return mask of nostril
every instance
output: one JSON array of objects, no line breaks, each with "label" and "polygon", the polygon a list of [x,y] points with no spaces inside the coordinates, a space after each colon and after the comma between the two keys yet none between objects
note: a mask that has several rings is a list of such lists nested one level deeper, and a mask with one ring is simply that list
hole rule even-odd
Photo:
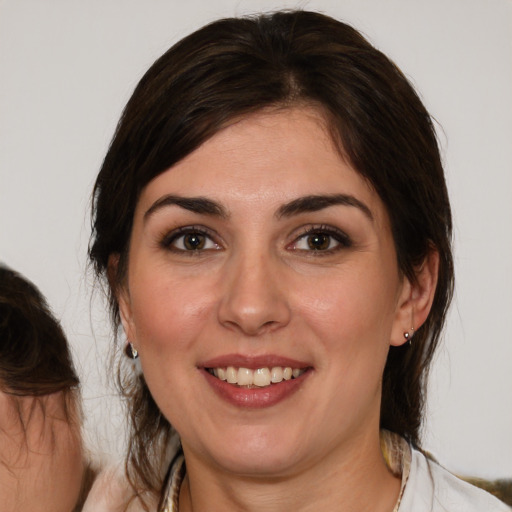
[{"label": "nostril", "polygon": [[274,320],[263,321],[265,322],[252,321],[246,318],[240,318],[236,320],[227,320],[222,322],[224,326],[232,330],[242,331],[246,336],[257,336],[268,333],[280,328],[280,327],[285,324]]}]

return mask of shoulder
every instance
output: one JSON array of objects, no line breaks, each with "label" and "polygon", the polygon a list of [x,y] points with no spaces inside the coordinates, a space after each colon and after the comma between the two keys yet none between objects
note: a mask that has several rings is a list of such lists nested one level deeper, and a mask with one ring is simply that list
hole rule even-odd
[{"label": "shoulder", "polygon": [[399,512],[487,512],[510,512],[512,509],[487,492],[459,479],[437,463],[416,450],[412,449],[411,467],[409,477],[404,492]]}]

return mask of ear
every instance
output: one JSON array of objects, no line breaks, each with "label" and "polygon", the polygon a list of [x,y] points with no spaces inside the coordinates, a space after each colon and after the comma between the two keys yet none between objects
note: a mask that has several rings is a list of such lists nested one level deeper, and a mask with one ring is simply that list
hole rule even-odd
[{"label": "ear", "polygon": [[117,253],[109,255],[107,274],[108,274],[108,279],[111,289],[115,295],[118,304],[121,321],[127,340],[135,346],[136,333],[132,313],[130,297],[127,281],[121,282],[118,276],[118,268],[120,257],[121,256]]},{"label": "ear", "polygon": [[[398,302],[392,331],[390,345],[397,346],[403,345],[416,332],[426,320],[430,312],[434,297],[437,284],[439,264],[439,254],[437,250],[431,249],[422,264],[415,270],[415,283],[404,277]],[[409,333],[409,338],[405,338],[405,333]]]}]

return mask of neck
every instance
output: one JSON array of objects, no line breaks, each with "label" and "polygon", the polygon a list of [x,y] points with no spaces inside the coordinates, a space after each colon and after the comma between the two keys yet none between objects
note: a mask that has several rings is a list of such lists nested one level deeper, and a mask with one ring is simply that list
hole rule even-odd
[{"label": "neck", "polygon": [[291,471],[286,474],[272,477],[255,477],[238,475],[199,463],[192,454],[185,451],[187,463],[187,475],[183,483],[180,494],[180,512],[197,512],[211,509],[213,502],[217,510],[235,510],[249,512],[293,510],[295,512],[307,512],[321,510],[341,512],[391,512],[397,500],[400,488],[400,480],[392,475],[388,469],[380,451],[380,443],[377,435],[332,452],[297,471]]}]

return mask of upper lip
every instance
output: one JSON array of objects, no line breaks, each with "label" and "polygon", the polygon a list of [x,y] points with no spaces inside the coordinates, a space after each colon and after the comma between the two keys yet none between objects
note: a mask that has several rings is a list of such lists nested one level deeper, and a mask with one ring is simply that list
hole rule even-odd
[{"label": "upper lip", "polygon": [[231,366],[240,368],[241,367],[251,369],[279,367],[304,368],[310,367],[311,365],[305,362],[290,358],[272,354],[253,356],[238,354],[227,354],[212,358],[201,363],[198,367],[209,368],[221,368]]}]

